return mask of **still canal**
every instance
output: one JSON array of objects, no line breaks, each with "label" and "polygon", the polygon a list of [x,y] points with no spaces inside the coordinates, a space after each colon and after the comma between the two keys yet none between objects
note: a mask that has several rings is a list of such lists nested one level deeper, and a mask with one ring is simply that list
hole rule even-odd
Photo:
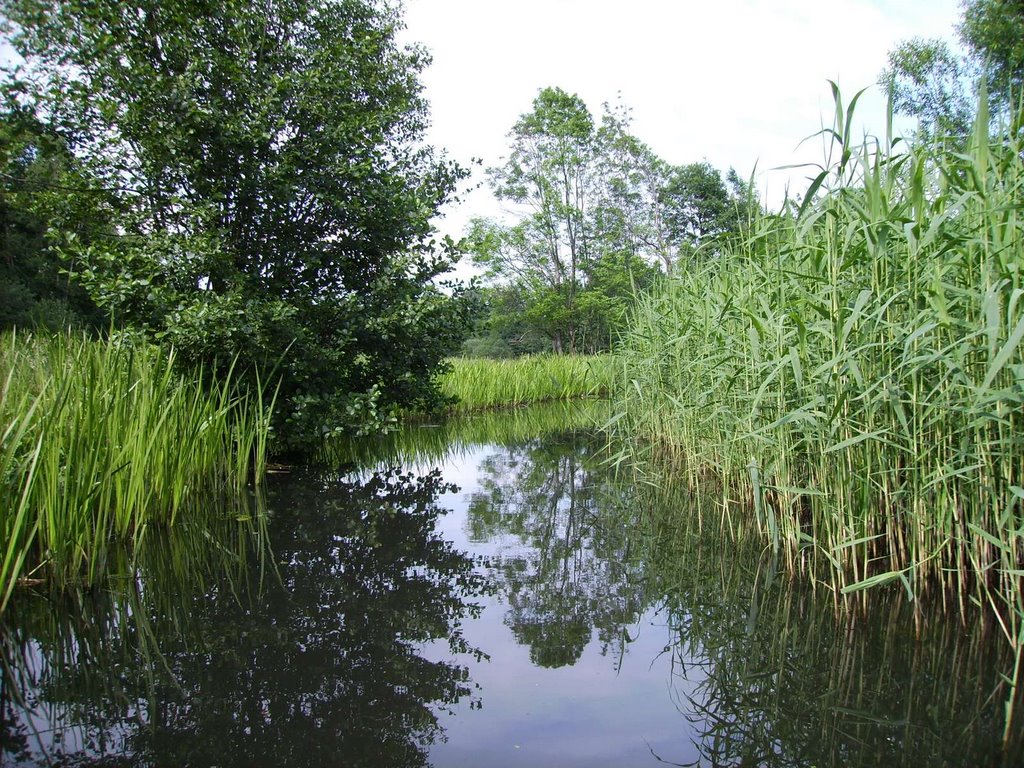
[{"label": "still canal", "polygon": [[181,526],[168,537],[151,536],[108,586],[93,593],[50,595],[41,587],[21,590],[3,618],[0,759],[2,765],[207,766],[588,766],[857,766],[1018,764],[1019,733],[1003,752],[1002,715],[1011,660],[997,631],[912,603],[896,590],[844,608],[808,579],[789,581],[756,536],[715,512],[715,502],[666,483],[651,485],[609,465],[587,411],[558,407],[410,428],[386,440],[346,447],[325,469],[280,472],[269,477],[265,492],[215,525]]}]

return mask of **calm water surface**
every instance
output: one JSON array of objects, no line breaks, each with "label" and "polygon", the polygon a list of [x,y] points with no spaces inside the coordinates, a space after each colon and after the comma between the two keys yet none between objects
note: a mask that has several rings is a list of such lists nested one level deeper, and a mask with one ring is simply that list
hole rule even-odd
[{"label": "calm water surface", "polygon": [[380,766],[827,766],[1020,764],[1020,729],[1014,727],[1009,751],[1001,751],[1005,688],[999,675],[1013,668],[997,633],[914,608],[897,594],[878,595],[859,609],[837,611],[825,592],[785,580],[754,537],[723,536],[716,525],[693,523],[712,507],[690,494],[618,480],[603,464],[594,432],[565,426],[586,415],[558,410],[413,429],[385,442],[355,446],[360,465],[273,476],[261,504],[271,513],[264,527],[255,511],[150,542],[107,588],[87,595],[20,594],[3,621],[0,755],[3,765]]}]

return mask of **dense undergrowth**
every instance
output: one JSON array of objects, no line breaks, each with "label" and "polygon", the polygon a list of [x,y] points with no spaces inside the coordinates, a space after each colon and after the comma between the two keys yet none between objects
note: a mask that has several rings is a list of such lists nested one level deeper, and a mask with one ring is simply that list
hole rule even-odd
[{"label": "dense undergrowth", "polygon": [[1024,640],[1024,285],[1024,141],[1020,119],[992,127],[983,99],[973,133],[963,141],[934,141],[911,146],[890,140],[854,146],[850,136],[852,109],[844,111],[837,91],[837,124],[826,133],[833,154],[811,186],[804,204],[754,221],[744,242],[706,257],[639,305],[623,343],[614,428],[630,440],[629,454],[649,459],[719,496],[723,526],[757,520],[768,546],[841,596],[886,583],[899,584],[913,599],[928,593],[954,607],[970,600],[984,607],[1016,650],[1016,665],[1007,677],[1012,690],[1017,685]]},{"label": "dense undergrowth", "polygon": [[266,464],[269,412],[261,392],[237,392],[229,376],[208,389],[200,376],[185,380],[174,371],[174,354],[140,342],[114,340],[103,342],[74,337],[7,334],[0,337],[0,612],[21,578],[57,584],[73,583],[95,584],[104,577],[113,547],[136,546],[151,526],[172,526],[182,514],[205,515],[225,510],[225,501],[262,476]]}]

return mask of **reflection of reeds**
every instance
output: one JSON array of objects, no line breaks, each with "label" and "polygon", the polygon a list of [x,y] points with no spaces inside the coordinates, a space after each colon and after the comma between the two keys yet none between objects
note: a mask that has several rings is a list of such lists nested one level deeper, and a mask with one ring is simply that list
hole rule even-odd
[{"label": "reflection of reeds", "polygon": [[211,387],[179,377],[174,370],[174,355],[147,345],[126,341],[95,342],[64,336],[45,338],[11,334],[0,337],[0,370],[5,378],[0,396],[0,527],[3,545],[0,579],[0,611],[23,574],[58,584],[80,580],[93,585],[105,574],[110,543],[137,545],[151,527],[172,525],[182,513],[194,514],[195,505],[241,491],[264,471],[268,417],[260,392],[238,394],[230,376]]},{"label": "reflection of reeds", "polygon": [[[270,566],[264,497],[235,496],[229,508],[204,507],[162,536],[147,537],[135,551],[111,547],[103,589],[86,590],[70,586],[59,593],[29,590],[12,603],[0,621],[0,705],[9,724],[19,723],[30,738],[27,755],[49,759],[48,746],[73,750],[75,744],[101,744],[114,753],[126,745],[114,743],[140,724],[153,724],[160,712],[159,690],[175,685],[174,675],[160,649],[170,637],[181,643],[209,631],[195,616],[195,602],[218,590],[244,600],[259,596],[264,569]],[[28,732],[36,721],[47,722],[47,733],[32,734]]]},{"label": "reflection of reeds", "polygon": [[340,439],[330,442],[318,460],[332,466],[355,462],[364,467],[372,467],[402,462],[410,464],[441,461],[446,457],[463,453],[472,446],[493,444],[510,445],[536,440],[547,434],[580,428],[591,428],[607,419],[607,402],[598,400],[577,402],[536,404],[523,408],[506,409],[441,420],[435,424],[406,423],[398,431],[372,438]]},{"label": "reflection of reeds", "polygon": [[445,395],[456,398],[455,411],[469,411],[550,401],[559,401],[607,395],[614,373],[613,358],[608,355],[581,356],[567,355],[531,355],[513,359],[457,358],[450,360],[451,368],[440,377],[440,386]]},{"label": "reflection of reeds", "polygon": [[698,728],[696,742],[704,765],[817,766],[1011,764],[1024,745],[1021,729],[1010,730],[1004,749],[1004,705],[1010,687],[999,671],[1013,667],[1013,653],[996,632],[984,630],[977,609],[965,617],[972,629],[945,616],[940,605],[926,607],[908,602],[902,591],[876,591],[841,605],[781,572],[754,529],[737,538],[710,525],[699,531],[696,521],[714,503],[681,495],[657,501],[680,516],[657,514],[650,520],[647,561],[652,590],[662,595],[676,636],[673,688],[679,709]]},{"label": "reflection of reeds", "polygon": [[918,598],[928,593],[966,612],[968,602],[983,605],[1018,655],[1009,675],[1016,686],[1024,644],[1024,232],[1021,116],[989,137],[990,121],[982,97],[975,131],[961,152],[937,142],[908,148],[851,143],[850,115],[838,94],[835,130],[826,132],[835,152],[800,209],[754,220],[747,241],[718,253],[639,305],[622,357],[619,423],[642,436],[639,442],[688,473],[693,484],[706,472],[720,476],[726,502],[761,503],[763,534],[793,568],[804,565],[839,595],[889,583]]}]

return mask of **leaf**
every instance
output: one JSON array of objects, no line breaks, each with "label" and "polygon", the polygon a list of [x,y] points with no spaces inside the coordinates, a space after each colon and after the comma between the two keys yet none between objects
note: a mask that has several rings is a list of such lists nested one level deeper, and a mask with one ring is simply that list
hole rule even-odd
[{"label": "leaf", "polygon": [[[862,433],[856,436],[844,440],[837,444],[830,446],[823,451],[824,454],[840,451],[870,439],[875,439],[886,433],[889,430],[878,430],[870,433]],[[879,441],[892,445],[890,441]]]},{"label": "leaf", "polygon": [[1024,315],[1022,315],[1007,340],[991,363],[980,388],[984,390],[988,389],[1002,369],[1011,358],[1024,338]]}]

